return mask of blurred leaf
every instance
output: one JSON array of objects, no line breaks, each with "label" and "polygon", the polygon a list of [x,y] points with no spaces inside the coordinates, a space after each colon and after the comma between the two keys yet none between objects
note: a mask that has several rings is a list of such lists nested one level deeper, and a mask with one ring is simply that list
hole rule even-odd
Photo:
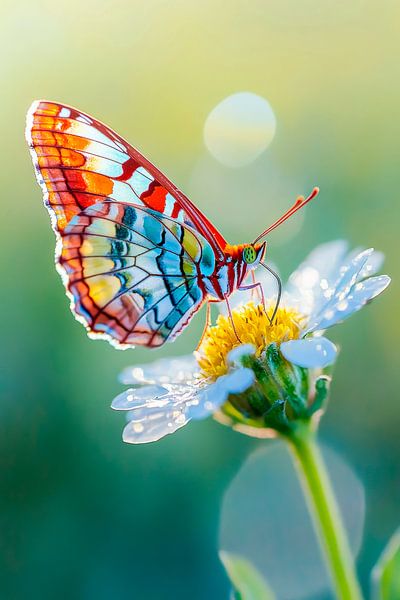
[{"label": "blurred leaf", "polygon": [[224,551],[220,551],[219,555],[229,577],[235,590],[233,597],[238,600],[274,600],[275,596],[265,580],[250,562],[244,558]]},{"label": "blurred leaf", "polygon": [[373,570],[372,574],[373,596],[374,600],[399,600],[400,596],[400,529],[398,529],[389,542],[382,554],[377,564]]}]

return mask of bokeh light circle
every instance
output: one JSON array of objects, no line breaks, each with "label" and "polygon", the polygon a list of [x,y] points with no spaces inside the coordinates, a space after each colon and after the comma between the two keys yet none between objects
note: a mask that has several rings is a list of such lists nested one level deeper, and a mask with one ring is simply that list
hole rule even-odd
[{"label": "bokeh light circle", "polygon": [[207,148],[214,158],[224,165],[234,168],[244,166],[254,161],[270,144],[274,137],[276,129],[276,120],[275,115],[268,101],[259,95],[249,92],[239,92],[227,97],[214,107],[209,114],[204,125],[204,140]]},{"label": "bokeh light circle", "polygon": [[[279,600],[306,600],[330,589],[330,581],[300,484],[288,452],[282,443],[274,443],[255,452],[249,457],[229,486],[223,500],[220,525],[220,550],[240,556],[250,561],[269,583]],[[362,540],[365,512],[365,496],[362,484],[347,463],[331,449],[323,447],[322,451],[328,468],[354,556],[358,553]]]}]

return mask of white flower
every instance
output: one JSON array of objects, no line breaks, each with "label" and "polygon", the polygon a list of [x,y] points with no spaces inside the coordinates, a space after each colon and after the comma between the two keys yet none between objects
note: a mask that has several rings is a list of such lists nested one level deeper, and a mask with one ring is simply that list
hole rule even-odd
[{"label": "white flower", "polygon": [[[318,246],[291,275],[284,289],[280,306],[295,309],[304,316],[300,338],[281,343],[280,349],[285,358],[293,363],[306,368],[322,368],[334,362],[337,352],[335,345],[321,334],[324,330],[344,320],[378,295],[389,285],[391,279],[387,275],[373,276],[382,266],[384,258],[383,254],[372,249],[348,251],[348,244],[342,239]],[[265,298],[274,298],[274,282],[266,271],[257,272],[257,279],[262,284]],[[231,307],[235,307],[250,300],[250,292],[236,292],[232,297]]]},{"label": "white flower", "polygon": [[[289,362],[304,368],[322,368],[334,362],[337,351],[335,345],[321,334],[326,329],[345,319],[381,293],[391,283],[387,275],[373,276],[383,263],[383,255],[373,250],[347,252],[347,242],[335,241],[317,247],[290,277],[283,293],[280,307],[296,311],[301,315],[300,335],[297,339],[285,340],[280,343],[280,351]],[[247,344],[234,348],[227,356],[227,373],[220,376],[213,382],[200,376],[198,363],[193,356],[160,360],[148,365],[137,366],[125,369],[121,376],[122,383],[133,386],[116,397],[112,404],[112,409],[127,411],[128,422],[123,433],[124,441],[130,443],[143,443],[157,440],[185,425],[191,419],[202,419],[216,412],[226,401],[230,394],[241,394],[253,385],[255,376],[252,370],[241,366],[241,356],[255,354],[256,349]],[[275,294],[271,281],[260,268],[256,278],[262,283],[266,299],[273,299]],[[237,292],[231,296],[230,303],[232,308],[249,300],[250,292]]]}]

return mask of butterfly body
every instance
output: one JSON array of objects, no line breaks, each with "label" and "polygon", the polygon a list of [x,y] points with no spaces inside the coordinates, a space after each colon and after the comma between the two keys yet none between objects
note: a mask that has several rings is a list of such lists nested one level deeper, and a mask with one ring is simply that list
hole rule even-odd
[{"label": "butterfly body", "polygon": [[137,344],[155,348],[175,338],[205,302],[226,300],[233,291],[241,286],[249,271],[255,268],[265,254],[265,243],[230,246],[221,234],[190,200],[138,151],[104,124],[73,108],[55,102],[37,101],[32,104],[27,117],[26,135],[38,179],[56,236],[56,266],[62,277],[74,316],[84,324],[90,337],[105,338],[117,347],[126,348]]}]

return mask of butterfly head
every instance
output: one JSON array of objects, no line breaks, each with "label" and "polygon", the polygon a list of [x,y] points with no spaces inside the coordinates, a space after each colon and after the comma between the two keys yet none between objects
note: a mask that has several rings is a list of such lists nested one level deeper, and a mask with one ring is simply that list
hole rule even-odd
[{"label": "butterfly head", "polygon": [[263,258],[265,254],[266,250],[266,242],[262,242],[264,243],[247,244],[243,246],[242,253],[242,258],[244,262],[252,268],[255,268]]}]

